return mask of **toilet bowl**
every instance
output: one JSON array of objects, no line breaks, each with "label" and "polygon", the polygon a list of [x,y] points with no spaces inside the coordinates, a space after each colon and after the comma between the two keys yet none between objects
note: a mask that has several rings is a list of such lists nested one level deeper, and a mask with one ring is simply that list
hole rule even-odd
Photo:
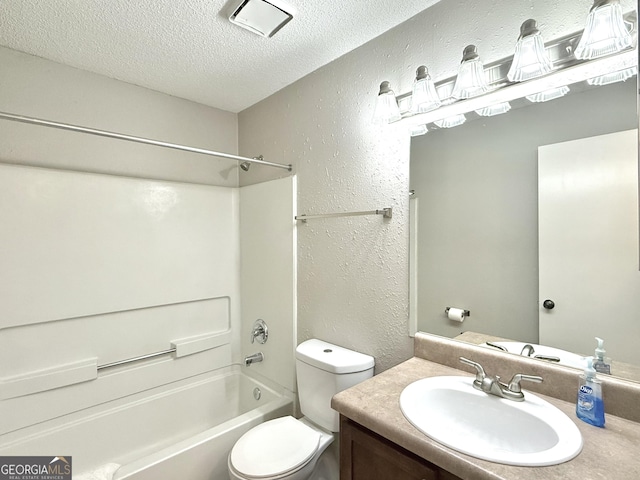
[{"label": "toilet bowl", "polygon": [[318,461],[328,446],[334,441],[334,435],[313,424],[305,418],[298,419],[288,416],[268,421],[255,427],[243,435],[236,443],[228,457],[229,474],[232,480],[251,480],[255,479],[266,480],[304,480],[310,477]]},{"label": "toilet bowl", "polygon": [[339,429],[339,414],[331,408],[331,399],[335,394],[373,376],[374,358],[369,356],[318,340],[313,339],[301,343],[296,350],[296,372],[301,411],[305,416],[299,419],[289,416],[271,420],[252,428],[237,441],[228,457],[228,469],[231,480],[337,480],[339,476],[338,462],[333,457],[333,449],[328,449]]}]

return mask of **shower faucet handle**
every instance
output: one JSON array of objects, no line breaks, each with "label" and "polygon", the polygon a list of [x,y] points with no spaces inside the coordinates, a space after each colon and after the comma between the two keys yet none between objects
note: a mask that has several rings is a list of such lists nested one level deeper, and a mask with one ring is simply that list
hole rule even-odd
[{"label": "shower faucet handle", "polygon": [[261,319],[257,319],[254,324],[252,330],[250,334],[250,340],[252,344],[257,340],[258,343],[263,344],[267,342],[268,338],[268,328],[266,323]]}]

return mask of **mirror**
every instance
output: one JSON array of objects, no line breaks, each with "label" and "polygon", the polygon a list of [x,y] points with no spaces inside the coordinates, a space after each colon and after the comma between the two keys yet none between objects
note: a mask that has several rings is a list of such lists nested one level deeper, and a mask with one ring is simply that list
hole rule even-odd
[{"label": "mirror", "polygon": [[[581,304],[572,306],[563,293],[548,292],[538,283],[542,277],[539,256],[545,241],[539,240],[538,175],[539,147],[638,129],[636,81],[635,76],[625,82],[590,88],[580,85],[571,86],[572,93],[552,101],[541,103],[521,102],[520,107],[495,117],[477,117],[456,128],[432,130],[411,140],[410,189],[414,192],[411,199],[411,238],[412,316],[417,318],[417,330],[478,343],[491,339],[504,339],[559,348],[583,355],[594,355],[597,335],[605,340],[606,355],[613,358],[612,374],[640,382],[640,354],[635,344],[640,336],[637,308],[630,311],[618,303],[606,305],[606,314],[592,318],[590,312],[606,303],[605,295],[595,288]],[[625,259],[633,284],[602,271],[601,267],[585,268],[580,272],[562,272],[568,285],[604,285],[635,305],[640,297],[640,273],[638,267],[637,138],[633,137],[631,152],[635,159],[635,174],[626,176],[635,195],[631,209],[634,213],[625,217],[625,229],[635,238],[634,252]],[[586,212],[590,231],[619,231],[609,221],[620,212]],[[608,174],[596,170],[589,182],[575,182],[589,198],[598,185],[610,181]],[[470,315],[461,323],[447,319],[446,306],[469,310]],[[561,221],[555,229],[582,240],[586,234]],[[563,322],[560,312],[572,317],[572,328],[547,328],[545,323],[557,326]],[[620,252],[616,246],[601,251],[595,257],[605,259]],[[543,302],[548,299],[556,301],[554,310],[544,309]],[[587,265],[588,257],[580,261]]]}]

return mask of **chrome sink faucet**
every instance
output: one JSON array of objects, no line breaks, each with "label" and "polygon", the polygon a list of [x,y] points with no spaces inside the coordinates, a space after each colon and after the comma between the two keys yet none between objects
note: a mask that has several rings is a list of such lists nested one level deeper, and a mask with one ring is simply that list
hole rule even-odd
[{"label": "chrome sink faucet", "polygon": [[463,357],[459,357],[461,362],[474,367],[476,370],[476,377],[473,383],[473,387],[481,391],[507,399],[515,401],[524,401],[524,395],[521,389],[520,382],[524,380],[540,383],[543,381],[542,377],[522,374],[515,374],[508,384],[502,383],[499,376],[492,377],[486,374],[483,367],[478,363]]}]

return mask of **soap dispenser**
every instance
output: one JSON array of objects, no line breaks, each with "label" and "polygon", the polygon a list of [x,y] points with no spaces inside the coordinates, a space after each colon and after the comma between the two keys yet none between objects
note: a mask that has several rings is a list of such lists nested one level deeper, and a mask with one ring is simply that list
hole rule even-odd
[{"label": "soap dispenser", "polygon": [[596,336],[597,346],[595,350],[595,354],[593,362],[593,367],[598,373],[611,374],[611,360],[609,357],[605,357],[604,340]]},{"label": "soap dispenser", "polygon": [[585,422],[598,427],[604,427],[605,421],[604,406],[602,392],[602,384],[596,377],[596,372],[593,366],[593,358],[587,358],[587,366],[584,371],[584,374],[580,376],[578,393],[577,397],[576,412],[577,417]]}]

